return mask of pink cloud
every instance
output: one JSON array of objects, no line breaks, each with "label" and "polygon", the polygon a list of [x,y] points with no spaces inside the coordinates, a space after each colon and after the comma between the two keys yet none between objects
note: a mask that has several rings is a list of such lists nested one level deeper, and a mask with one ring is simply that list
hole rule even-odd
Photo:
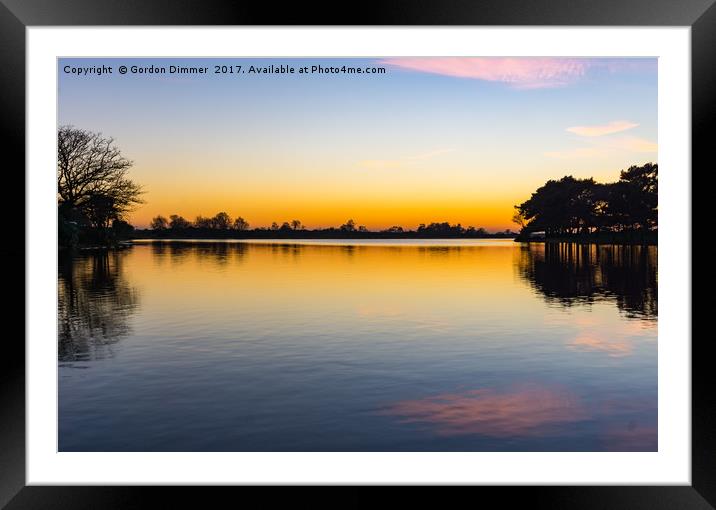
[{"label": "pink cloud", "polygon": [[583,59],[561,58],[518,58],[456,57],[411,57],[409,58],[390,58],[379,61],[381,64],[421,72],[488,81],[505,83],[514,88],[525,89],[548,88],[566,86],[576,81],[584,76],[589,66],[589,62]]}]

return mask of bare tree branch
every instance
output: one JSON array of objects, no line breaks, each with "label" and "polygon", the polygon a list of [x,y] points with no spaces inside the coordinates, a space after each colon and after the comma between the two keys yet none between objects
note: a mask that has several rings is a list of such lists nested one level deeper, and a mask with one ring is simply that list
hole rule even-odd
[{"label": "bare tree branch", "polygon": [[113,219],[120,219],[137,205],[143,203],[141,186],[129,179],[127,173],[134,163],[123,156],[111,137],[103,137],[101,133],[95,133],[63,125],[58,131],[58,157],[57,161],[58,193],[58,203],[66,207],[80,210],[97,226],[104,226]]}]

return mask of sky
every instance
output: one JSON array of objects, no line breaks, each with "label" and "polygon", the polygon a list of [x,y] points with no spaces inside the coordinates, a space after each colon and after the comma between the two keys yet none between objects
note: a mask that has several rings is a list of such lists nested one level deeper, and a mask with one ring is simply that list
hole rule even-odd
[{"label": "sky", "polygon": [[[518,229],[511,221],[515,206],[545,182],[566,175],[605,182],[617,180],[621,169],[657,161],[657,58],[544,58],[388,57],[331,59],[218,59],[104,58],[58,59],[59,123],[109,135],[133,165],[128,176],[143,186],[145,203],[132,212],[128,220],[137,227],[146,227],[153,216],[179,214],[189,220],[223,211],[246,219],[252,228],[299,219],[308,228],[339,226],[349,219],[372,229],[446,221],[494,230]],[[383,68],[385,73],[298,73],[300,67]],[[248,68],[271,66],[293,66],[295,74],[249,73]],[[207,74],[171,74],[171,66],[208,67]],[[78,74],[71,69],[103,66],[112,66],[112,74]],[[165,67],[166,73],[132,73],[131,66],[150,67]],[[214,74],[215,66],[241,66],[241,72]],[[126,75],[117,71],[122,64],[130,69]]]}]

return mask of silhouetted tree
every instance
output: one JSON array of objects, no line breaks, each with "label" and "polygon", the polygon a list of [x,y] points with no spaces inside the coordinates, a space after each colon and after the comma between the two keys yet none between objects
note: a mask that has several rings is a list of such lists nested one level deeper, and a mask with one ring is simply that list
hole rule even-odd
[{"label": "silhouetted tree", "polygon": [[658,215],[658,165],[650,163],[640,167],[633,166],[621,172],[619,182],[627,204],[627,210],[632,226],[647,229],[651,229],[657,225]]},{"label": "silhouetted tree", "polygon": [[353,232],[356,230],[355,223],[353,219],[349,219],[345,224],[341,225],[340,230],[346,232]]},{"label": "silhouetted tree", "polygon": [[127,239],[131,238],[134,232],[134,227],[126,221],[115,219],[112,223],[111,227],[113,232],[113,237],[116,239]]},{"label": "silhouetted tree", "polygon": [[527,221],[522,212],[520,212],[519,207],[521,206],[514,206],[517,210],[512,217],[512,222],[518,224],[523,229],[526,225]]},{"label": "silhouetted tree", "polygon": [[175,215],[170,215],[169,228],[176,230],[177,229],[184,229],[192,227],[190,222],[181,216],[174,214]]},{"label": "silhouetted tree", "polygon": [[587,231],[595,225],[596,208],[595,183],[592,179],[576,179],[571,176],[567,176],[557,181],[551,180],[532,194],[531,198],[517,207],[516,218],[528,221],[528,226],[535,230],[544,230],[548,234],[570,234]]},{"label": "silhouetted tree", "polygon": [[141,198],[142,188],[126,176],[133,163],[124,157],[111,138],[69,126],[61,126],[58,131],[57,185],[58,205],[76,209],[88,216],[95,227],[106,227],[111,220],[120,219],[135,206],[143,202]]},{"label": "silhouetted tree", "polygon": [[235,230],[244,231],[249,229],[249,223],[241,217],[237,217],[234,221],[233,227]]},{"label": "silhouetted tree", "polygon": [[652,230],[657,227],[658,207],[658,168],[656,164],[649,163],[641,167],[633,166],[621,173],[619,181],[614,183],[600,184],[591,179],[576,179],[570,175],[558,180],[551,180],[534,192],[530,199],[515,207],[516,211],[513,221],[521,225],[524,231],[544,230],[548,237],[576,234],[586,234],[603,231],[644,230]]},{"label": "silhouetted tree", "polygon": [[451,225],[447,222],[436,223],[435,222],[428,225],[422,224],[418,227],[417,232],[423,234],[436,235],[445,236],[443,235],[455,236],[460,235],[465,231],[459,222],[457,225]]},{"label": "silhouetted tree", "polygon": [[168,222],[166,218],[161,215],[158,215],[152,219],[150,225],[151,229],[156,230],[165,230],[168,226]]},{"label": "silhouetted tree", "polygon": [[200,215],[195,218],[194,225],[197,228],[206,229],[210,229],[213,225],[212,218],[210,218],[204,217]]},{"label": "silhouetted tree", "polygon": [[[318,228],[313,230],[306,230],[299,220],[281,223],[273,222],[270,227],[259,227],[252,230],[256,235],[243,235],[239,237],[266,237],[260,233],[268,231],[281,233],[281,237],[292,237],[292,233],[301,232],[313,232],[318,237],[339,237],[343,234],[351,233],[351,237],[364,237],[357,234],[363,234],[367,237],[387,237],[378,234],[405,234],[396,237],[421,237],[458,237],[467,235],[469,237],[509,237],[509,231],[490,234],[484,229],[475,227],[463,228],[460,224],[452,225],[447,222],[426,224],[421,224],[417,232],[410,230],[406,230],[401,226],[393,226],[380,232],[369,230],[365,225],[358,225],[351,219],[339,227]],[[173,214],[168,221],[161,215],[153,219],[152,229],[159,230],[168,228],[182,230],[179,235],[202,238],[215,234],[205,230],[225,230],[231,219],[227,214],[222,212],[211,218],[197,216],[193,226],[181,216]],[[249,224],[242,218],[238,216],[229,228],[234,230],[249,231]],[[232,233],[228,231],[223,233],[220,237],[232,237]],[[62,234],[71,237],[72,231]],[[304,237],[303,233],[295,237]],[[164,234],[156,237],[166,237]]]},{"label": "silhouetted tree", "polygon": [[110,196],[101,194],[95,194],[89,196],[83,203],[83,210],[91,225],[98,229],[104,229],[109,227],[112,221],[120,218],[120,215],[115,205],[114,199]]},{"label": "silhouetted tree", "polygon": [[219,229],[223,230],[231,228],[232,221],[229,215],[225,212],[218,212],[211,220],[211,227],[215,229]]}]

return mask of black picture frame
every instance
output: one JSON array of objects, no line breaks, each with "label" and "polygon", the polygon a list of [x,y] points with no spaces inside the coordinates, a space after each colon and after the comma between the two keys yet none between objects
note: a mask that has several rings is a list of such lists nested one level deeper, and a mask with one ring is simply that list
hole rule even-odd
[{"label": "black picture frame", "polygon": [[[716,122],[714,94],[716,83],[716,0],[547,0],[487,0],[359,2],[334,11],[324,6],[296,3],[278,7],[272,3],[206,0],[60,0],[0,0],[0,91],[2,135],[6,184],[13,190],[25,189],[24,173],[18,170],[25,167],[25,29],[30,26],[185,25],[466,25],[691,26],[692,114],[692,167],[705,169],[710,133]],[[479,487],[508,502],[514,498],[526,498],[531,506],[554,508],[714,508],[716,504],[716,400],[709,386],[711,360],[706,353],[707,337],[703,336],[692,342],[692,484],[688,486],[655,486],[525,487],[517,488]],[[166,506],[186,498],[186,488],[25,486],[25,352],[23,322],[19,332],[3,338],[0,402],[0,508],[134,508],[146,505],[149,496],[160,496]],[[25,275],[12,268],[23,267],[27,273],[24,230],[21,234],[13,229],[12,242],[6,240],[0,247],[0,257],[13,286],[13,299],[7,300],[4,316],[15,321],[25,312]],[[6,218],[16,217],[19,209],[25,210],[24,193],[16,192],[17,204],[3,203]],[[202,506],[208,506],[206,496],[224,498],[229,487],[217,492],[201,491]],[[684,169],[685,179],[691,169]]]}]

